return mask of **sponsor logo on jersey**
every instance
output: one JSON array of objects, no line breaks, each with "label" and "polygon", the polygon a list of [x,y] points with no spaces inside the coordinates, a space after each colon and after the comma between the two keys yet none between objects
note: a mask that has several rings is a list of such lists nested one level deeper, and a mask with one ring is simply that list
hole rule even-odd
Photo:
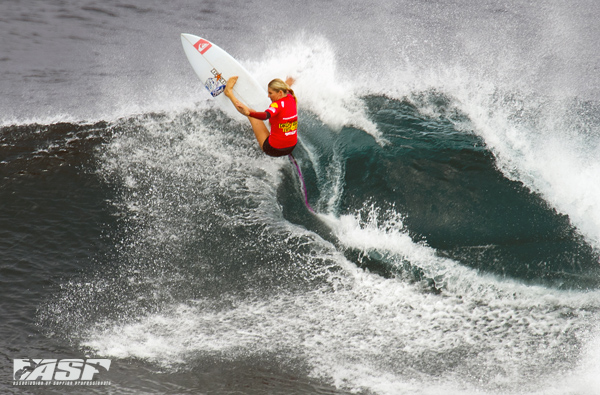
[{"label": "sponsor logo on jersey", "polygon": [[292,135],[296,133],[297,129],[298,122],[294,120],[294,122],[281,123],[280,122],[279,127],[286,136]]}]

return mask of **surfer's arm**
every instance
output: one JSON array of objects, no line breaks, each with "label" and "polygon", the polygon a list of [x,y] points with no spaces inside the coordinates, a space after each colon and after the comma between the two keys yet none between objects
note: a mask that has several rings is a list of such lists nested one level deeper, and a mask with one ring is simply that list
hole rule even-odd
[{"label": "surfer's arm", "polygon": [[260,120],[267,120],[269,119],[271,115],[269,111],[262,112],[250,111],[249,116]]},{"label": "surfer's arm", "polygon": [[250,109],[242,103],[238,101],[236,101],[235,106],[238,111],[242,114],[247,116],[253,111]]},{"label": "surfer's arm", "polygon": [[246,115],[250,116],[250,117],[265,121],[276,115],[279,111],[280,107],[281,106],[274,102],[263,112],[258,112],[252,109],[249,109],[249,114]]}]

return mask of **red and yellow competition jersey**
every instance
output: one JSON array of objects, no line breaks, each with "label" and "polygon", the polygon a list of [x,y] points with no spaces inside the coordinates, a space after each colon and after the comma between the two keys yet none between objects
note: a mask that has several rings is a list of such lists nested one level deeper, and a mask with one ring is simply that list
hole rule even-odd
[{"label": "red and yellow competition jersey", "polygon": [[280,149],[291,147],[297,144],[297,125],[298,121],[296,101],[292,95],[288,94],[287,96],[272,103],[268,109],[263,113],[252,113],[251,116],[261,119],[269,119],[271,126],[271,130],[269,139],[269,143],[273,148]]}]

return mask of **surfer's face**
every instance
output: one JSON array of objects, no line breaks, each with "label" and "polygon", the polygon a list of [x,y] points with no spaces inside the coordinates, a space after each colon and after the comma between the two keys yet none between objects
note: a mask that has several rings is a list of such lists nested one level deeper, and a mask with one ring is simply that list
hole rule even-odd
[{"label": "surfer's face", "polygon": [[276,91],[270,88],[268,88],[268,95],[271,101],[274,102],[283,98],[284,96],[285,98],[285,93],[282,91]]}]

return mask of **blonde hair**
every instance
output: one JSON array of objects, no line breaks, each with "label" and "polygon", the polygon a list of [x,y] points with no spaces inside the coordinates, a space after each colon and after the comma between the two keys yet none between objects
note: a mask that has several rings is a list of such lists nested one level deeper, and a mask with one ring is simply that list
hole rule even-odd
[{"label": "blonde hair", "polygon": [[294,98],[296,101],[297,99],[294,93],[294,92],[286,82],[278,78],[277,78],[268,83],[268,88],[269,88],[275,91],[282,91],[287,94],[287,93],[291,94]]}]

